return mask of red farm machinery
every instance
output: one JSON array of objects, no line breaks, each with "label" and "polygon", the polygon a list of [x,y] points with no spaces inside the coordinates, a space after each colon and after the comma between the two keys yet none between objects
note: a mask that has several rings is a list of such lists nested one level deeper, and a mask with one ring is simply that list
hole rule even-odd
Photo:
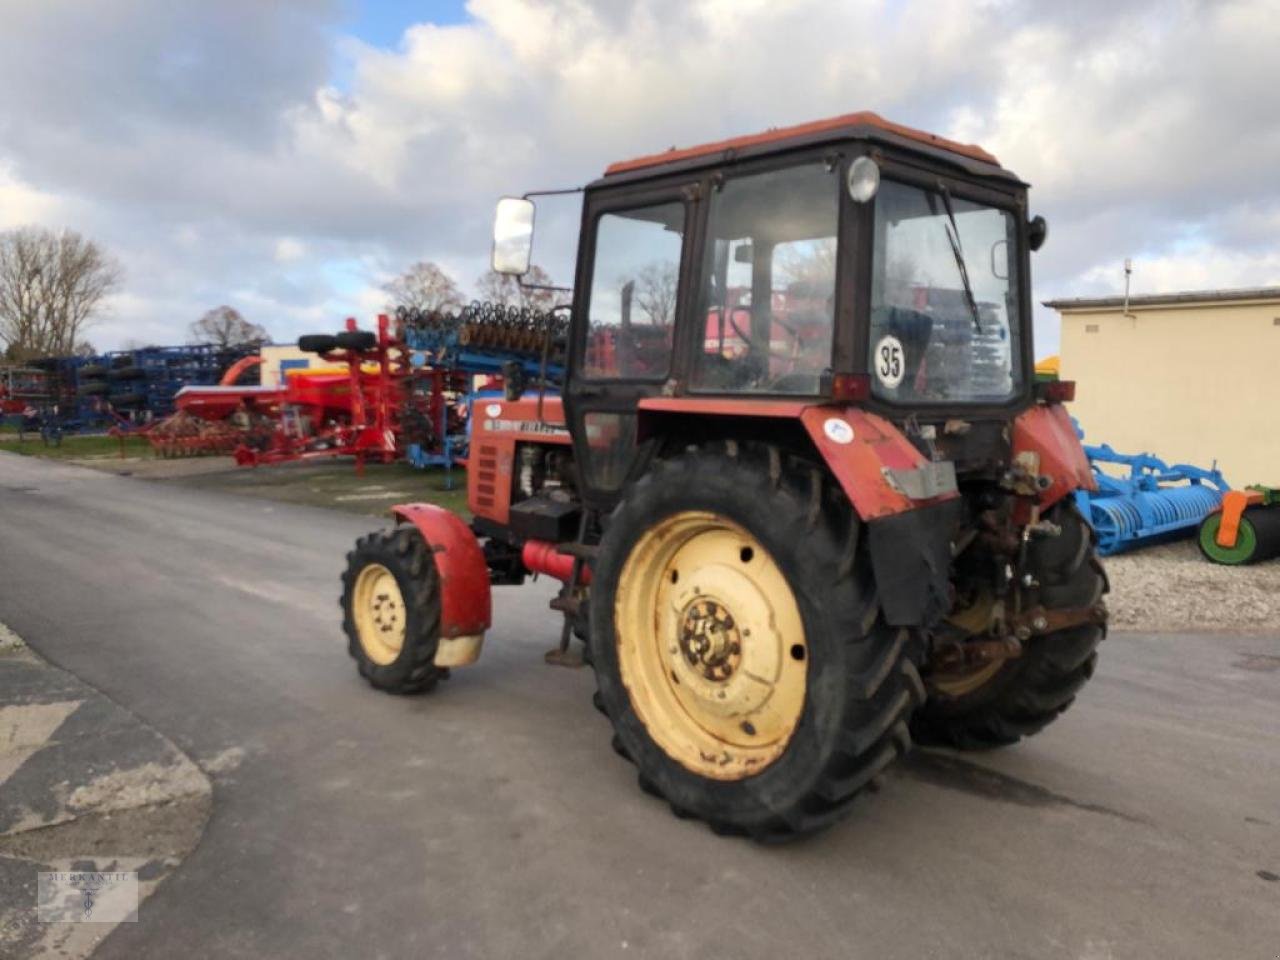
[{"label": "red farm machinery", "polygon": [[378,318],[376,331],[360,330],[354,319],[347,319],[346,329],[334,335],[308,335],[299,339],[299,349],[318,355],[327,365],[319,371],[292,371],[280,385],[237,385],[238,375],[261,358],[247,358],[228,371],[220,385],[186,387],[176,395],[177,414],[147,430],[148,438],[161,456],[187,456],[205,453],[234,453],[237,464],[252,465],[352,455],[360,465],[367,459],[387,462],[399,456],[404,417],[414,408],[410,386],[416,375],[403,339],[403,328],[384,315]]},{"label": "red farm machinery", "polygon": [[[397,506],[395,528],[363,536],[348,555],[341,594],[349,652],[371,685],[395,693],[423,692],[478,656],[491,620],[491,588],[545,573],[563,584],[550,606],[563,616],[561,642],[548,659],[589,661],[617,751],[636,766],[641,787],[717,831],[776,841],[830,825],[914,741],[977,749],[1013,744],[1056,720],[1091,676],[1106,623],[1106,578],[1072,494],[1095,483],[1064,405],[1073,385],[1033,382],[1030,255],[1046,238],[1043,218],[1027,218],[1027,186],[986,152],[861,113],[614,164],[585,189],[562,392],[508,378],[505,395],[475,405],[468,468],[469,523],[436,506]],[[522,276],[529,268],[535,210],[529,196],[499,202],[493,252],[495,270]]]}]

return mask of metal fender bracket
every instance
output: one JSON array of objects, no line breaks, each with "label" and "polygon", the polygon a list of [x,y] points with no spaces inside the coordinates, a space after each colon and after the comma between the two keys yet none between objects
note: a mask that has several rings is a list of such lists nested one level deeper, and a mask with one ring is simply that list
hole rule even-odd
[{"label": "metal fender bracket", "polygon": [[1088,625],[1103,626],[1107,620],[1107,610],[1104,603],[1100,602],[1094,606],[1078,608],[1065,608],[1048,609],[1038,606],[1006,618],[1006,626],[1014,636],[1021,640],[1025,640],[1033,636],[1051,633],[1077,626]]},{"label": "metal fender bracket", "polygon": [[944,495],[954,493],[958,490],[954,463],[950,461],[931,461],[914,468],[901,469],[882,467],[882,474],[892,487],[905,496],[913,500],[927,500]]}]

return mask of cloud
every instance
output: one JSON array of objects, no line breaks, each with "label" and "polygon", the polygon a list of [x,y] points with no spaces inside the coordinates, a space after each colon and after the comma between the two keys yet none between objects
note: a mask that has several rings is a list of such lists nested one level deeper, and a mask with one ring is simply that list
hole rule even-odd
[{"label": "cloud", "polygon": [[306,246],[299,240],[289,237],[283,237],[276,242],[274,258],[277,263],[288,263],[300,260],[306,255]]},{"label": "cloud", "polygon": [[[0,224],[19,217],[78,228],[107,244],[126,263],[126,287],[94,334],[103,344],[134,337],[134,327],[177,338],[206,307],[230,300],[282,340],[378,307],[382,280],[418,259],[436,260],[465,286],[485,269],[492,202],[499,194],[585,183],[613,159],[863,108],[987,147],[1033,185],[1032,208],[1050,218],[1050,240],[1034,261],[1036,298],[1117,291],[1124,257],[1136,258],[1135,290],[1266,282],[1274,276],[1275,227],[1280,226],[1280,101],[1275,96],[1280,20],[1264,0],[1049,4],[1025,0],[789,0],[557,0],[471,0],[464,24],[412,24],[392,50],[334,35],[342,12],[337,0],[174,4],[159,0],[98,0],[94,4],[0,2]],[[577,210],[573,199],[542,204],[538,253],[560,281],[569,278]],[[1056,345],[1055,319],[1042,311],[1037,318],[1044,353]]]}]

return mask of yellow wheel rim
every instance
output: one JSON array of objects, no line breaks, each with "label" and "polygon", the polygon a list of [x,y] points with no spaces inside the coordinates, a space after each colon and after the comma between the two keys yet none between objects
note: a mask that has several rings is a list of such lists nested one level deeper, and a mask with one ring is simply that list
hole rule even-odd
[{"label": "yellow wheel rim", "polygon": [[351,613],[362,648],[371,661],[379,665],[386,665],[396,661],[403,647],[406,631],[406,613],[402,593],[394,576],[388,568],[380,564],[373,563],[364,567],[357,576],[353,592]]},{"label": "yellow wheel rim", "polygon": [[928,685],[936,692],[946,697],[955,699],[969,694],[979,689],[991,680],[1005,664],[1005,660],[995,660],[960,671],[931,674]]},{"label": "yellow wheel rim", "polygon": [[615,630],[621,676],[633,707],[652,739],[672,758],[696,774],[720,780],[738,780],[761,772],[783,753],[803,714],[808,649],[799,610],[787,579],[761,544],[747,530],[711,512],[685,512],[665,520],[641,536],[623,567],[615,599]]}]

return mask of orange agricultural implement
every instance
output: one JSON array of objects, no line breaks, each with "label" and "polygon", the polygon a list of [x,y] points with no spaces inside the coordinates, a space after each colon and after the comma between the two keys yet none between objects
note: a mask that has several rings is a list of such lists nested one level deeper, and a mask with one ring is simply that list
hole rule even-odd
[{"label": "orange agricultural implement", "polygon": [[1230,565],[1248,564],[1280,556],[1280,489],[1255,485],[1242,490],[1231,490],[1224,495],[1220,509],[1208,515],[1202,523],[1199,536],[1199,546],[1206,558],[1218,563]]}]

